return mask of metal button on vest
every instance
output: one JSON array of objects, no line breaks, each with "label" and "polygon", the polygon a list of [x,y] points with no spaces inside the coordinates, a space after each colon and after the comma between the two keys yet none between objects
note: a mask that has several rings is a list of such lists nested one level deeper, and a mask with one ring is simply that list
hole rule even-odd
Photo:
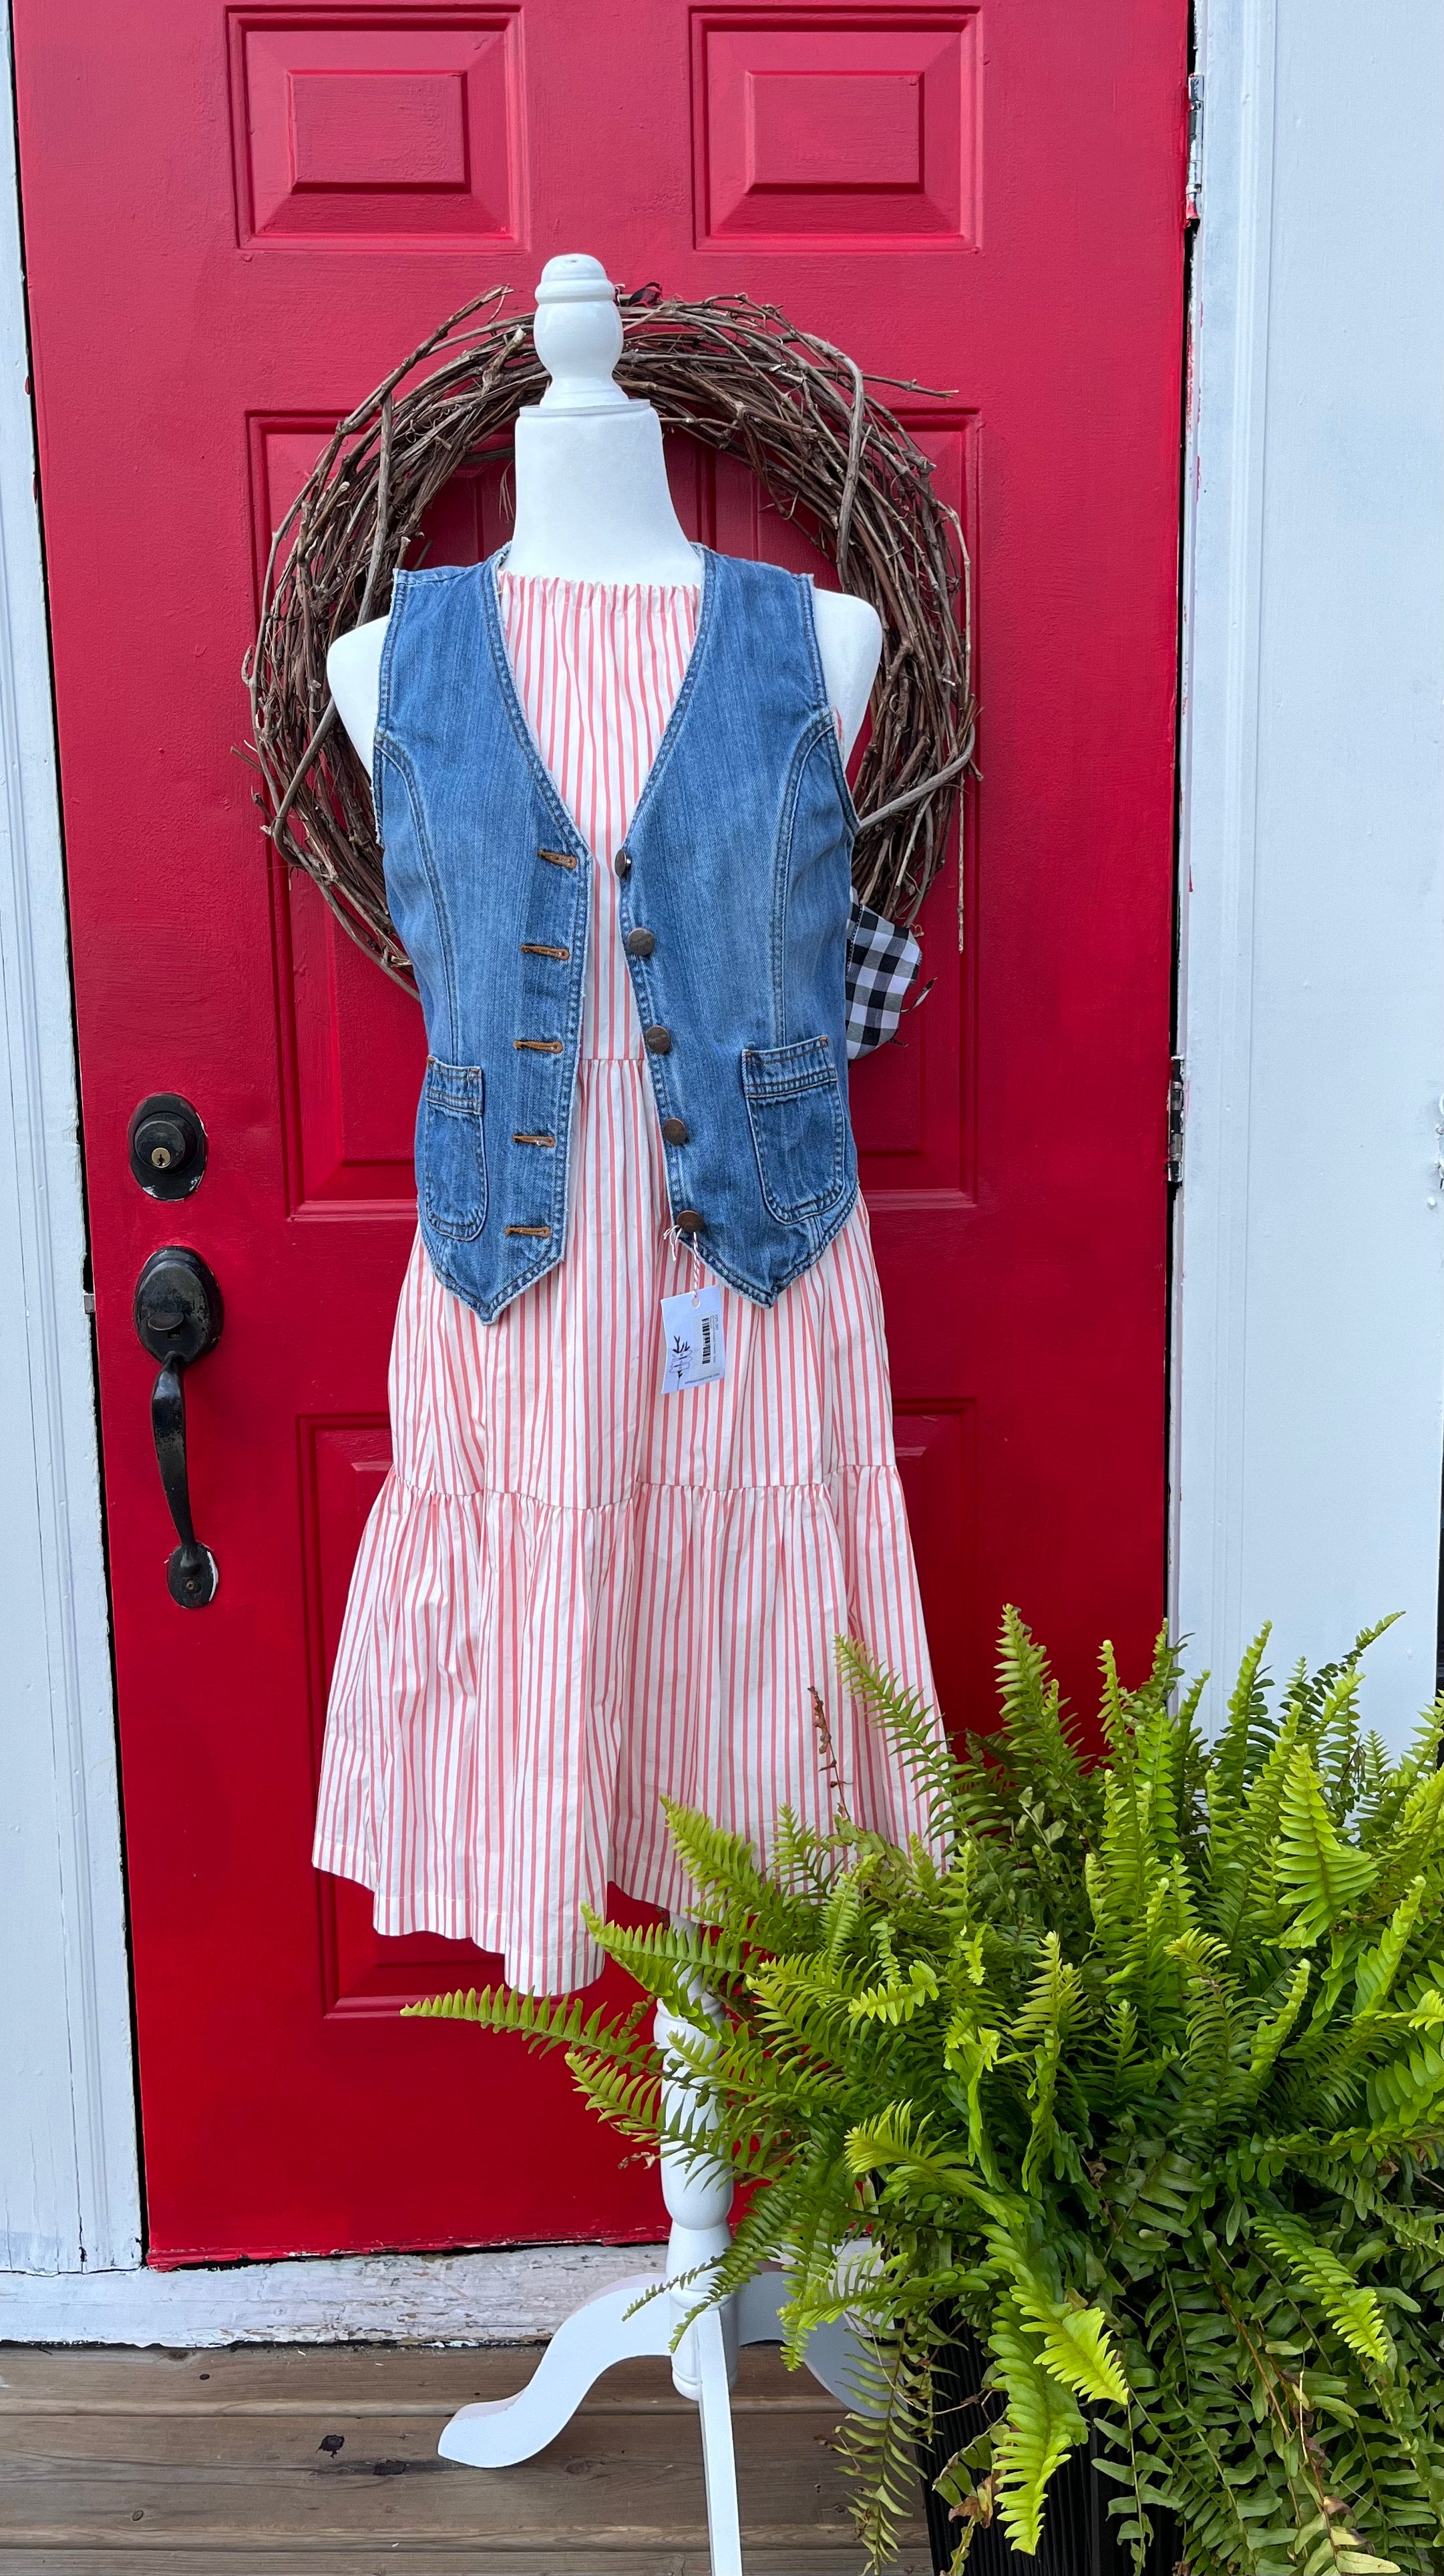
[{"label": "metal button on vest", "polygon": [[653,1024],[644,1030],[644,1043],[648,1051],[657,1055],[667,1055],[672,1049],[672,1036],[670,1030],[660,1024]]},{"label": "metal button on vest", "polygon": [[630,875],[632,867],[631,856],[627,850],[623,849],[616,854],[614,861],[614,871],[619,880],[624,880]]},{"label": "metal button on vest", "polygon": [[684,1208],[678,1212],[676,1220],[677,1230],[683,1233],[697,1233],[706,1230],[706,1221],[702,1213],[694,1208]]},{"label": "metal button on vest", "polygon": [[634,957],[645,959],[654,952],[656,945],[655,934],[649,929],[638,927],[627,932],[624,943],[627,952]]},{"label": "metal button on vest", "polygon": [[668,1116],[661,1121],[661,1135],[669,1145],[682,1145],[689,1141],[690,1132],[686,1122],[678,1116]]}]

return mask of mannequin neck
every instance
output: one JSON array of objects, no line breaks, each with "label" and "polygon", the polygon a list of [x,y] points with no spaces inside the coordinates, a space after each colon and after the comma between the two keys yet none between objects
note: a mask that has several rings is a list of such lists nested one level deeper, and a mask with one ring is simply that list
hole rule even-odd
[{"label": "mannequin neck", "polygon": [[593,581],[700,587],[702,570],[672,506],[658,417],[649,403],[629,402],[624,406],[585,412],[529,406],[517,417],[515,445],[516,513],[506,570],[515,574]]}]

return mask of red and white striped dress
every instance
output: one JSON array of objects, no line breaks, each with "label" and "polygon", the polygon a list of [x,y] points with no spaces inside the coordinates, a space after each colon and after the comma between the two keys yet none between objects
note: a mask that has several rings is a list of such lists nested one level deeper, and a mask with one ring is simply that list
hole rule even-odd
[{"label": "red and white striped dress", "polygon": [[698,600],[690,590],[501,577],[497,583],[508,650],[525,712],[558,789],[594,855],[593,906],[565,1259],[488,1324],[438,1284],[417,1238],[400,1300],[389,1376],[394,1465],[369,1519],[355,1569],[330,1697],[314,1851],[317,1866],[366,1884],[382,1934],[432,1930],[502,1954],[507,1979],[524,1990],[559,1993],[590,1981],[602,1963],[579,1908],[605,1912],[607,1883],[666,1908],[686,1899],[658,1800],[664,1792],[768,1849],[779,1807],[826,1825],[834,1803],[810,1705],[813,1685],[824,1695],[850,1814],[897,1837],[922,1827],[923,1817],[880,1739],[837,1682],[835,1638],[858,1635],[882,1664],[930,1697],[930,1665],[892,1435],[883,1317],[863,1203],[822,1257],[767,1310],[722,1287],[727,1369],[721,1382],[664,1394],[660,1299],[688,1286],[693,1260],[670,1235],[664,1166],[638,1016],[621,946],[612,862],[644,785],[693,646]]}]

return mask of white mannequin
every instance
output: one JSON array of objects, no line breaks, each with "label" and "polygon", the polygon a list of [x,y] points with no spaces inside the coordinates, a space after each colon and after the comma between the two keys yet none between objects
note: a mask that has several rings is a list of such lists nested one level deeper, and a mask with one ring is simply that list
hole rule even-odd
[{"label": "white mannequin", "polygon": [[[650,404],[628,399],[611,374],[624,341],[614,288],[598,261],[585,254],[568,254],[548,261],[537,289],[536,348],[553,381],[539,404],[522,409],[515,426],[516,513],[506,567],[513,573],[595,581],[700,587],[699,561],[676,516],[666,476],[659,418]],[[844,757],[850,752],[866,712],[881,653],[882,625],[870,603],[839,593],[814,593],[818,643],[830,701],[841,721]],[[328,680],[343,724],[370,775],[386,617],[337,637],[327,656]]]},{"label": "white mannequin", "polygon": [[[700,563],[676,516],[667,482],[659,417],[648,403],[630,400],[612,378],[624,337],[614,289],[596,259],[575,253],[548,261],[537,290],[536,348],[552,380],[545,396],[518,416],[515,445],[516,515],[507,561],[511,573],[589,581],[701,587]],[[720,2259],[730,2240],[731,2175],[714,2156],[667,2147],[661,2157],[663,2193],[671,2224],[666,2272],[634,2277],[595,2297],[563,2323],[526,2388],[509,2400],[463,2406],[440,2438],[442,2456],[478,2467],[501,2467],[533,2455],[555,2436],[600,2373],[625,2357],[668,2352],[672,2332],[702,2293],[697,2272]],[[776,2272],[759,2274],[726,2309],[712,2308],[690,2328],[672,2358],[675,2384],[700,2406],[713,2576],[742,2576],[729,2392],[738,2344],[781,2339],[776,2317],[786,2284]],[[880,657],[883,630],[871,605],[844,594],[814,593],[817,636],[828,696],[841,721],[844,758],[861,728]],[[328,680],[344,727],[370,774],[386,618],[339,636],[327,656]],[[823,2328],[810,2340],[806,2357],[815,2375],[845,2400],[858,2394],[854,2348],[845,2326]],[[689,2283],[628,2315],[641,2291],[685,2277]],[[664,2048],[677,2023],[659,2009],[656,2034]],[[674,2102],[687,2098],[680,2076],[670,2088]]]}]

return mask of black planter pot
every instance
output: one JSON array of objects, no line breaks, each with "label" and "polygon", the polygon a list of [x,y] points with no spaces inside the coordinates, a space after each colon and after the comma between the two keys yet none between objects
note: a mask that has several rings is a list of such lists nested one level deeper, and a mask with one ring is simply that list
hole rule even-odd
[{"label": "black planter pot", "polygon": [[[1050,2482],[1042,2536],[1037,2554],[1029,2558],[1011,2547],[997,2524],[976,2531],[967,2563],[968,2576],[1132,2576],[1132,2559],[1117,2538],[1107,2503],[1118,2493],[1117,2482],[1094,2472],[1092,2442],[1072,2453]],[[981,2428],[982,2416],[972,2403],[981,2392],[986,2362],[977,2337],[959,2322],[934,2364],[936,2430],[932,2442],[918,2446],[930,2549],[935,2576],[945,2576],[956,2550],[960,2528],[932,2483],[951,2457]],[[1182,2544],[1172,2517],[1156,2515],[1143,2576],[1170,2576]]]}]

